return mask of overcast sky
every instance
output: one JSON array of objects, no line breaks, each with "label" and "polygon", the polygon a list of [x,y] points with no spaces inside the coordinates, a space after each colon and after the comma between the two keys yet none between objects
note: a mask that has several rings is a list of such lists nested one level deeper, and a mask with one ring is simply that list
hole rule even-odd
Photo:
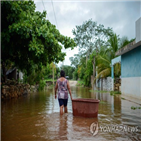
[{"label": "overcast sky", "polygon": [[[127,39],[135,38],[135,21],[141,17],[141,1],[137,0],[131,1],[126,1],[116,0],[118,1],[114,2],[111,0],[104,1],[100,0],[96,1],[96,0],[48,0],[34,0],[34,1],[36,5],[36,11],[40,11],[41,12],[45,9],[47,12],[47,18],[52,24],[56,25],[60,32],[62,34],[73,38],[72,30],[76,25],[80,25],[85,21],[91,19],[99,24],[103,24],[105,28],[109,27],[113,28],[113,31],[121,37],[126,36],[129,38]],[[65,58],[64,65],[70,65],[69,57],[73,56],[73,55],[78,53],[78,48],[73,49],[75,50],[66,49],[68,50],[62,50],[68,54]],[[60,61],[59,66],[62,64]]]}]

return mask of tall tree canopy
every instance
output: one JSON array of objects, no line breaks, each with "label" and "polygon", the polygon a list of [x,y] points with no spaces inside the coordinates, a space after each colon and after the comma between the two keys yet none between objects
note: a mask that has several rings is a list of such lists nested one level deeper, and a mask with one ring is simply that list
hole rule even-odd
[{"label": "tall tree canopy", "polygon": [[89,20],[82,23],[84,24],[77,26],[76,27],[76,28],[72,30],[74,37],[75,35],[74,39],[76,43],[79,47],[80,54],[82,54],[88,57],[92,53],[94,49],[97,49],[101,47],[101,46],[106,44],[108,39],[109,39],[109,36],[113,34],[113,30],[112,29],[108,27],[109,28],[104,28],[104,25],[99,24],[98,26],[97,22],[92,21],[92,19]]},{"label": "tall tree canopy", "polygon": [[56,29],[55,25],[51,24],[49,20],[46,20],[46,12],[44,11],[43,13],[39,12],[35,12],[35,5],[33,1],[2,1],[1,4],[1,12],[2,10],[1,17],[2,15],[1,20],[2,21],[1,26],[1,35],[2,57],[3,71],[5,70],[4,68],[6,64],[7,60],[9,60],[15,63],[13,64],[21,70],[25,70],[28,72],[33,64],[37,64],[40,66],[45,65],[48,63],[54,62],[58,63],[58,62],[63,60],[66,54],[61,52],[62,47],[63,45],[66,49],[67,48],[71,47],[72,50],[75,45],[75,44],[74,40],[69,37],[64,36],[60,34],[60,32]]}]

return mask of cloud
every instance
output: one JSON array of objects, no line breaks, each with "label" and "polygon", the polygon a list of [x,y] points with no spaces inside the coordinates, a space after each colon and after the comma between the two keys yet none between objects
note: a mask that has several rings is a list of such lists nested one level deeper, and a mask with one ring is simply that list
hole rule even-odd
[{"label": "cloud", "polygon": [[[57,28],[59,29],[60,33],[66,36],[74,37],[72,33],[72,29],[76,27],[76,25],[82,25],[84,21],[91,19],[99,24],[103,24],[105,28],[109,27],[113,28],[114,32],[119,35],[120,35],[120,37],[126,36],[129,38],[127,39],[135,38],[135,22],[141,15],[141,2],[139,1],[123,1],[119,0],[118,2],[110,1],[107,2],[91,0],[92,1],[86,1],[82,0],[82,2],[78,1],[71,1],[67,0],[67,2],[63,0],[61,1],[47,1],[43,0],[44,4],[48,14],[49,20],[50,20],[52,24],[58,25]],[[76,48],[75,50],[70,52],[71,51],[66,50],[67,55],[64,64],[70,64],[69,60],[68,58],[72,55],[79,51]],[[44,8],[43,5],[42,1],[35,1],[36,6],[36,10],[40,11],[42,12]],[[56,14],[56,19],[55,21],[55,16]],[[55,11],[55,15],[54,14]]]}]

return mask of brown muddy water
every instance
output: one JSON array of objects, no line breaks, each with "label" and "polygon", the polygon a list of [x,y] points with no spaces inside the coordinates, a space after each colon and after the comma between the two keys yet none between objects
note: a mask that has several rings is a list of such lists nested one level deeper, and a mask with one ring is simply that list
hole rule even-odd
[{"label": "brown muddy water", "polygon": [[[26,96],[15,99],[4,101],[2,101],[1,108],[1,141],[36,141],[59,140],[91,140],[104,141],[111,140],[128,141],[132,140],[136,141],[137,140],[141,140],[141,109],[132,110],[130,106],[141,107],[141,105],[136,104],[126,100],[122,99],[120,95],[116,96],[112,96],[108,93],[100,93],[90,92],[88,88],[80,87],[71,87],[72,94],[73,98],[93,98],[101,100],[101,102],[99,105],[99,111],[98,118],[90,118],[74,117],[72,113],[72,104],[69,98],[68,105],[68,112],[62,116],[59,115],[59,107],[58,100],[54,98],[53,92],[54,93],[53,89],[49,89],[45,91],[31,94]],[[98,122],[98,134],[94,136],[93,135],[94,132],[90,132],[90,128],[91,124]]]}]

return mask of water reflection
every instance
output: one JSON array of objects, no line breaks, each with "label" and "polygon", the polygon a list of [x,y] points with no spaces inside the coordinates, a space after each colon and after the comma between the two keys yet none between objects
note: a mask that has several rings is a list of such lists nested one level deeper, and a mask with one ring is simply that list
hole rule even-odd
[{"label": "water reflection", "polygon": [[99,126],[107,128],[106,127],[117,124],[118,125],[125,125],[130,127],[134,127],[138,126],[141,130],[141,109],[132,110],[130,106],[135,106],[139,107],[141,105],[138,105],[129,101],[121,99],[121,96],[112,96],[108,93],[92,92],[91,93],[89,88],[79,87],[72,87],[71,89],[73,98],[90,98],[99,99],[102,101],[99,105],[98,118],[88,118],[74,117],[72,113],[72,103],[69,97],[68,102],[68,111],[69,112],[60,117],[59,111],[59,107],[58,100],[54,98],[54,89],[47,89],[47,91],[40,92],[31,94],[24,97],[21,97],[17,99],[13,99],[6,101],[2,101],[1,114],[2,114],[1,118],[2,124],[1,126],[2,130],[2,141],[30,140],[31,141],[40,140],[44,141],[49,140],[137,140],[141,139],[141,132],[132,133],[126,132],[117,132],[119,133],[111,132],[104,132],[99,129],[99,133],[94,137],[90,132],[90,125],[94,122],[98,122]]}]

